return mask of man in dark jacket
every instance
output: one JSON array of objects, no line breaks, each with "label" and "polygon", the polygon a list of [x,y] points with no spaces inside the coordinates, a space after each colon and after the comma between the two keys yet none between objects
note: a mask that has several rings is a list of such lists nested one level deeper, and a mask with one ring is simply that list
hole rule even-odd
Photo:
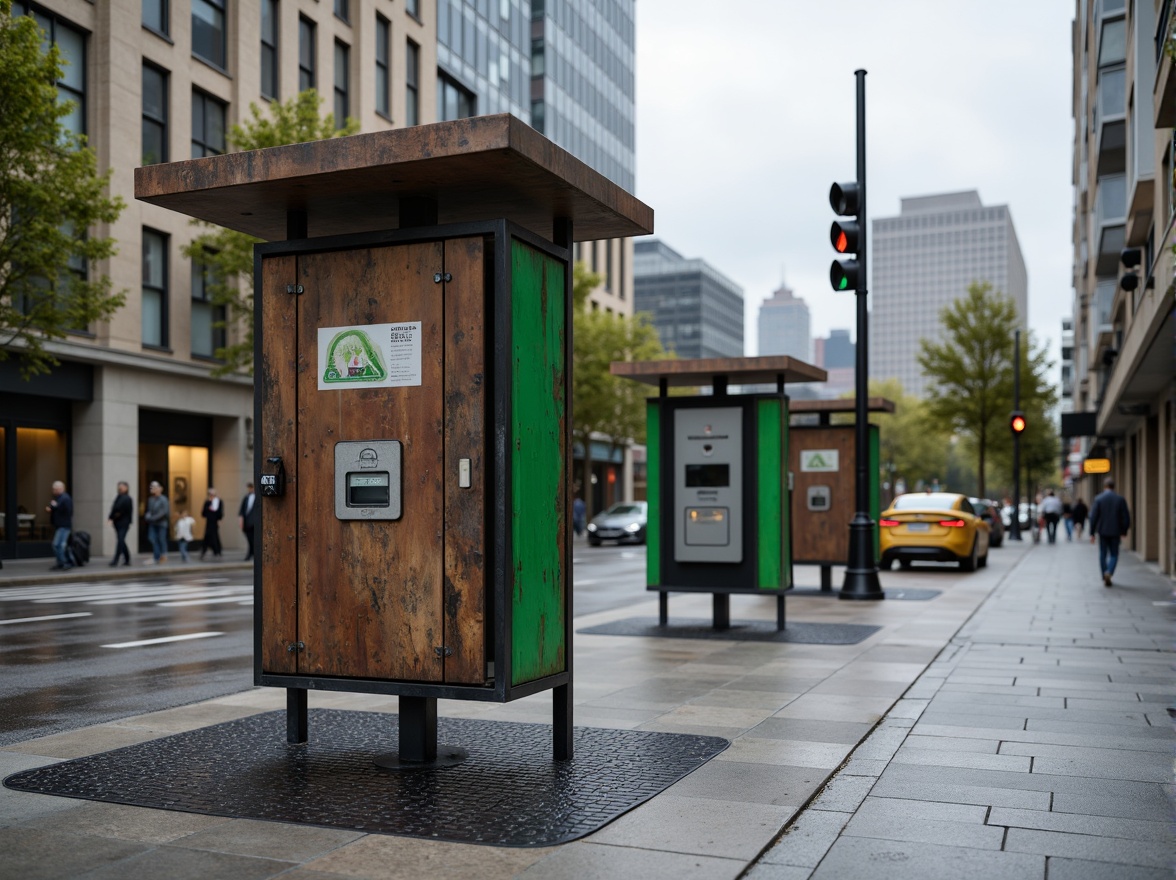
[{"label": "man in dark jacket", "polygon": [[246,493],[241,502],[239,509],[239,524],[246,538],[248,547],[245,561],[253,559],[254,549],[255,515],[256,499],[253,483],[249,481],[246,485]]},{"label": "man in dark jacket", "polygon": [[120,481],[117,485],[117,492],[108,519],[116,533],[116,548],[114,557],[110,563],[111,568],[118,565],[120,557],[124,559],[123,565],[130,565],[130,554],[125,540],[132,521],[134,508],[133,500],[129,494],[129,483]]},{"label": "man in dark jacket", "polygon": [[1114,491],[1115,481],[1109,477],[1104,480],[1105,490],[1096,497],[1090,510],[1090,524],[1091,544],[1098,538],[1099,545],[1099,562],[1105,587],[1112,587],[1112,579],[1117,563],[1121,538],[1127,534],[1131,521],[1128,505],[1124,498]]},{"label": "man in dark jacket", "polygon": [[68,541],[72,528],[73,503],[70,495],[66,492],[64,482],[54,481],[51,489],[53,498],[45,510],[50,514],[50,523],[55,529],[52,546],[56,559],[56,564],[51,570],[65,570],[73,567],[68,550]]}]

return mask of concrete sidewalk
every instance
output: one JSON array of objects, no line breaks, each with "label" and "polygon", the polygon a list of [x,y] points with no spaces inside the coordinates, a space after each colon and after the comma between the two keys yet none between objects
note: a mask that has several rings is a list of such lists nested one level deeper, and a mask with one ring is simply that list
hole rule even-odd
[{"label": "concrete sidewalk", "polygon": [[137,578],[167,576],[174,574],[234,570],[252,570],[253,562],[244,560],[242,551],[233,551],[214,561],[211,555],[207,561],[201,561],[198,552],[190,554],[190,562],[184,562],[178,554],[170,555],[163,564],[155,563],[150,553],[133,555],[131,566],[111,566],[108,559],[92,557],[90,563],[65,570],[55,570],[53,558],[4,559],[0,571],[0,587],[55,583],[70,583],[127,579],[132,576]]},{"label": "concrete sidewalk", "polygon": [[[1126,556],[1114,589],[1102,588],[1092,547],[1077,544],[1025,545],[993,550],[989,567],[971,575],[945,568],[882,573],[883,587],[943,590],[931,601],[844,602],[806,595],[788,599],[789,621],[871,624],[882,630],[857,645],[807,645],[583,635],[576,636],[576,725],[696,733],[729,737],[732,746],[693,774],[585,839],[548,849],[507,849],[153,810],[0,790],[0,875],[25,879],[65,877],[380,878],[442,873],[449,879],[507,877],[647,877],[704,878],[765,877],[1046,877],[1057,877],[1145,876],[1173,852],[1161,783],[1170,779],[1172,736],[1165,712],[1172,683],[1170,583]],[[285,706],[281,690],[255,689],[232,696],[10,746],[0,752],[0,773],[10,773]],[[503,705],[441,701],[440,715],[550,723],[550,694]],[[395,712],[396,699],[359,695],[311,693],[311,706]],[[736,596],[732,617],[774,620],[772,600]],[[577,628],[655,611],[652,601],[577,619]],[[670,616],[708,617],[710,597],[674,596]]]}]

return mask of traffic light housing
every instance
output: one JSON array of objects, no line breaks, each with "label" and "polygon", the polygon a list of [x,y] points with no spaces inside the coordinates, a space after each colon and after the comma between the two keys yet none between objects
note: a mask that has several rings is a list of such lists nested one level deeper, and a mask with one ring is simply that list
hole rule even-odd
[{"label": "traffic light housing", "polygon": [[1010,416],[1010,429],[1015,436],[1021,435],[1025,430],[1027,426],[1027,422],[1024,413],[1020,411],[1014,411]]},{"label": "traffic light housing", "polygon": [[1138,247],[1129,247],[1121,251],[1121,262],[1126,270],[1120,279],[1119,284],[1120,288],[1128,292],[1133,291],[1139,286],[1139,276],[1136,270],[1142,261],[1142,250]]},{"label": "traffic light housing", "polygon": [[829,196],[830,204],[836,215],[848,218],[833,221],[830,231],[830,241],[835,250],[846,258],[835,259],[830,266],[830,281],[834,291],[856,290],[859,282],[859,262],[857,258],[861,240],[860,216],[860,190],[858,182],[834,183]]}]

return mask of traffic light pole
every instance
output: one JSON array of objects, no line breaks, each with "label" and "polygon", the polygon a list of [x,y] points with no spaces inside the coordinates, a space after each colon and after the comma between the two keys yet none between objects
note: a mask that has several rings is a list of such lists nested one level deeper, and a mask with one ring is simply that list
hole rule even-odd
[{"label": "traffic light pole", "polygon": [[[1009,539],[1013,541],[1022,541],[1019,520],[1020,488],[1020,433],[1013,431],[1013,460],[1014,496]],[[1020,412],[1020,330],[1016,330],[1014,336],[1013,393],[1013,412]]]},{"label": "traffic light pole", "polygon": [[855,499],[856,513],[850,525],[848,561],[843,585],[838,598],[848,600],[880,600],[886,598],[881,588],[876,560],[874,536],[876,527],[869,514],[868,386],[867,233],[865,113],[865,69],[860,69],[855,72],[856,83],[857,147],[857,180],[859,188],[858,272],[855,292],[857,303],[855,382]]}]

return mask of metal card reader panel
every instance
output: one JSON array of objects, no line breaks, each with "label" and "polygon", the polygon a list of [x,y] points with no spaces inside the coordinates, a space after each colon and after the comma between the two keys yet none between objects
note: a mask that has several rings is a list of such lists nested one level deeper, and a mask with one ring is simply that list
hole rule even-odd
[{"label": "metal card reader panel", "polygon": [[341,441],[335,445],[335,516],[341,520],[398,520],[402,513],[402,443],[392,440],[372,440],[368,441]]},{"label": "metal card reader panel", "polygon": [[678,562],[739,563],[743,561],[743,408],[739,406],[679,408],[674,413],[674,450],[673,481],[675,514],[674,559]]}]

